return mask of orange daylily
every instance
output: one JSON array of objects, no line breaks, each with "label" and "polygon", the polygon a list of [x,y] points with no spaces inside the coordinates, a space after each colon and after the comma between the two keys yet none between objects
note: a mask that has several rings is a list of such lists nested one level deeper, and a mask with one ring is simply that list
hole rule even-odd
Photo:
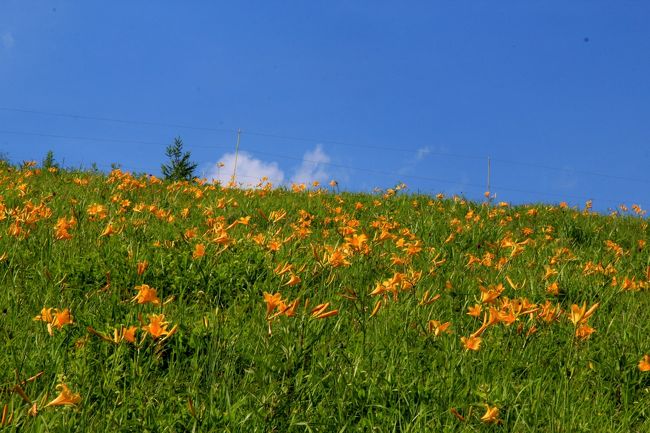
[{"label": "orange daylily", "polygon": [[451,334],[453,332],[449,329],[450,327],[452,322],[448,322],[442,323],[438,321],[434,320],[430,320],[428,323],[428,330],[434,334],[437,337],[444,332],[445,333]]},{"label": "orange daylily", "polygon": [[105,228],[101,234],[100,237],[110,236],[116,233],[118,233],[110,222]]},{"label": "orange daylily", "polygon": [[496,424],[500,423],[502,421],[498,418],[499,414],[499,410],[497,406],[490,407],[488,404],[485,404],[486,410],[485,414],[481,417],[481,421],[485,423],[489,423]]},{"label": "orange daylily", "polygon": [[487,288],[480,286],[481,294],[481,302],[488,304],[492,303],[500,296],[504,289],[503,284],[498,284],[498,285]]},{"label": "orange daylily", "polygon": [[53,406],[70,405],[77,405],[81,400],[80,394],[73,394],[70,390],[66,384],[62,383],[57,386],[57,389],[61,389],[60,393],[55,399],[48,403],[45,407]]},{"label": "orange daylily", "polygon": [[482,310],[482,306],[478,304],[473,305],[475,306],[469,307],[468,308],[468,312],[465,314],[475,317],[480,317]]},{"label": "orange daylily", "polygon": [[299,299],[295,299],[291,304],[285,305],[281,305],[277,314],[282,314],[288,317],[292,317],[295,316],[295,312],[299,303]]},{"label": "orange daylily", "polygon": [[546,291],[548,294],[556,296],[559,294],[559,286],[557,282],[553,282],[553,283],[547,286]]},{"label": "orange daylily", "polygon": [[587,311],[586,307],[586,302],[580,307],[574,303],[571,307],[571,311],[569,314],[569,318],[572,323],[576,326],[587,321],[587,320],[599,306],[599,303],[593,304]]},{"label": "orange daylily", "polygon": [[148,262],[145,260],[146,261],[138,262],[137,265],[137,272],[138,276],[139,276],[143,275],[146,270],[148,266]]},{"label": "orange daylily", "polygon": [[198,259],[204,256],[205,254],[205,245],[201,243],[195,245],[195,247],[192,255],[193,259]]},{"label": "orange daylily", "polygon": [[461,340],[466,350],[470,350],[477,351],[480,349],[480,345],[482,341],[483,340],[479,337],[475,337],[469,336],[471,337],[461,337]]},{"label": "orange daylily", "polygon": [[348,266],[351,264],[347,259],[347,255],[346,252],[340,249],[336,249],[330,254],[326,257],[327,262],[333,267]]},{"label": "orange daylily", "polygon": [[301,278],[299,276],[292,273],[288,282],[283,285],[288,286],[293,286],[298,284],[301,282]]},{"label": "orange daylily", "polygon": [[265,292],[264,291],[263,295],[267,306],[267,310],[266,317],[268,318],[275,309],[279,306],[283,304],[283,302],[281,298],[281,294],[279,292],[272,294]]},{"label": "orange daylily", "polygon": [[65,324],[73,324],[72,317],[68,308],[67,308],[62,311],[58,311],[58,309],[55,309],[54,317],[51,322],[52,326],[53,326],[60,330]]},{"label": "orange daylily", "polygon": [[286,273],[291,271],[293,269],[293,265],[292,265],[287,262],[288,263],[279,263],[274,269],[274,273],[281,276],[282,275]]},{"label": "orange daylily", "polygon": [[135,326],[129,326],[129,328],[121,327],[119,333],[117,329],[114,330],[113,342],[118,343],[123,340],[126,340],[127,342],[134,343],[136,342],[135,334],[138,328]]},{"label": "orange daylily", "polygon": [[[65,325],[73,323],[72,317],[68,308],[61,311],[57,309],[43,307],[39,315],[35,316],[33,320],[38,321],[43,321],[47,323],[47,329],[49,334],[53,336],[53,326],[60,330]],[[54,313],[51,311],[54,310]]]},{"label": "orange daylily", "polygon": [[336,310],[326,311],[330,304],[329,302],[321,304],[320,304],[315,307],[311,310],[311,315],[316,318],[319,319],[330,317],[335,315],[338,314],[338,310]]},{"label": "orange daylily", "polygon": [[141,284],[143,285],[136,286],[135,289],[138,290],[138,294],[131,300],[136,301],[137,299],[138,304],[151,303],[155,305],[160,305],[160,300],[157,296],[157,290],[154,288],[152,288],[146,284]]},{"label": "orange daylily", "polygon": [[370,317],[374,317],[378,312],[380,309],[382,305],[382,301],[381,299],[377,301],[371,313]]},{"label": "orange daylily", "polygon": [[35,316],[33,320],[38,321],[52,322],[53,318],[52,313],[53,308],[49,308],[43,307],[39,315]]},{"label": "orange daylily", "polygon": [[595,329],[585,323],[584,323],[577,327],[575,333],[576,337],[577,337],[584,340],[585,339],[589,338],[590,335],[595,332]]},{"label": "orange daylily", "polygon": [[174,334],[177,329],[177,324],[170,330],[167,329],[168,323],[165,319],[165,314],[154,314],[149,316],[150,323],[148,325],[142,326],[143,330],[148,333],[155,339],[156,339],[162,336],[170,336]]}]

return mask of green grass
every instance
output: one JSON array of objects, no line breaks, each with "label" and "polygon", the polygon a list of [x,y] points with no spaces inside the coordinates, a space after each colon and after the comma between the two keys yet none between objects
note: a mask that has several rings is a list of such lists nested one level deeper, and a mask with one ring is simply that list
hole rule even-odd
[{"label": "green grass", "polygon": [[[249,191],[189,183],[161,184],[145,177],[4,167],[0,173],[0,264],[0,409],[6,407],[5,431],[248,431],[305,432],[315,431],[440,432],[650,432],[650,372],[641,372],[636,365],[650,350],[649,244],[648,220],[631,212],[606,216],[582,210],[546,205],[511,207],[408,194],[397,189],[384,195],[337,193],[327,189],[297,192],[278,189]],[[477,330],[483,319],[466,315],[468,307],[481,302],[480,286],[500,285],[505,287],[495,306],[503,299],[525,299],[540,306],[548,300],[563,310],[558,319],[546,324],[536,312],[519,316],[514,324],[497,323],[487,328],[479,351],[466,350],[460,340]],[[87,330],[88,326],[111,338],[116,327],[146,324],[153,313],[162,313],[177,332],[161,341],[138,331],[136,344],[107,342]],[[328,248],[341,248],[352,233],[368,235],[368,251],[351,251],[348,267],[333,267],[323,260]],[[397,296],[370,296],[377,285],[397,273],[423,272],[412,288],[400,289]],[[267,320],[263,293],[280,292],[286,301],[301,300],[294,316]],[[567,311],[583,303],[600,305],[587,322],[596,330],[587,340],[577,337]],[[45,322],[32,320],[45,307],[71,310],[74,323],[48,333]],[[44,406],[58,395],[57,384],[65,383],[82,398],[76,406]],[[132,302],[141,283],[156,288],[162,305]],[[54,237],[58,218],[76,218],[67,241]],[[276,265],[289,262],[302,282],[287,287],[288,275],[276,275]],[[338,314],[321,320],[310,316],[311,308],[326,301]],[[481,422],[486,405],[499,407],[500,425]],[[427,321],[451,322],[452,334],[433,335]],[[214,242],[223,228],[248,215],[251,221],[228,228],[229,245]],[[275,253],[254,240],[257,235],[286,242]],[[376,221],[395,223],[389,231],[394,237],[380,242]],[[98,203],[107,208],[105,219],[91,219],[87,208]],[[501,243],[506,238],[519,242],[530,239],[518,255]],[[398,239],[421,245],[421,251],[409,257]],[[616,272],[584,273],[588,262]],[[205,244],[206,255],[196,260],[191,256],[197,243]],[[441,298],[425,306],[420,303],[426,291]],[[471,255],[484,260],[489,253],[492,262],[468,266]],[[268,215],[277,210],[286,210],[286,217],[274,223]],[[100,236],[110,221],[118,232],[110,236]],[[560,292],[553,296],[545,288],[556,281]],[[138,275],[137,262],[148,261],[144,275]],[[369,317],[379,299],[385,299],[376,316]],[[309,230],[302,238],[295,233],[300,223]],[[406,264],[392,264],[392,255],[408,260]],[[605,241],[614,241],[622,250],[618,253]],[[451,413],[452,407],[465,418],[462,422]],[[546,268],[558,271],[545,281]],[[11,234],[17,221],[23,234]],[[36,417],[28,414],[34,403],[38,410]],[[624,289],[625,277],[635,285]],[[197,237],[184,236],[193,227]]]}]

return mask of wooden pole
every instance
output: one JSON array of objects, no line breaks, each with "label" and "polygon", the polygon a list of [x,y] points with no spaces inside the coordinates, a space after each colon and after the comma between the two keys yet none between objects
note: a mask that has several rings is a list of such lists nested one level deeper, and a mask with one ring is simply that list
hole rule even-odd
[{"label": "wooden pole", "polygon": [[234,185],[236,177],[237,162],[238,158],[238,153],[240,142],[241,133],[241,129],[238,128],[237,133],[235,156],[233,172],[231,180],[231,183]]},{"label": "wooden pole", "polygon": [[487,200],[488,198],[488,202],[491,201],[490,179],[491,171],[491,163],[489,155],[487,158],[487,189],[486,191],[488,195]]}]

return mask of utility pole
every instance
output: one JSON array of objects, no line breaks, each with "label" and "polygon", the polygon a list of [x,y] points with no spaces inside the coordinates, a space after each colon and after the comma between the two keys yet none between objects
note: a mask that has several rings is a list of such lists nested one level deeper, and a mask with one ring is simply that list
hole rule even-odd
[{"label": "utility pole", "polygon": [[231,180],[231,185],[232,183],[234,187],[235,180],[236,178],[236,174],[238,155],[239,146],[240,144],[241,130],[242,129],[238,128],[237,133],[235,156],[233,172]]},{"label": "utility pole", "polygon": [[489,203],[491,200],[490,180],[491,164],[490,158],[488,155],[487,160],[487,191],[486,189],[487,199]]}]

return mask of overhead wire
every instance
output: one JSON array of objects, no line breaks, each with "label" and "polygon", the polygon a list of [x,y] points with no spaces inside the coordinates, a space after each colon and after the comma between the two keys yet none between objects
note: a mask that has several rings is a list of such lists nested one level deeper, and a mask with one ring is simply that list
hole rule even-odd
[{"label": "overhead wire", "polygon": [[[407,178],[458,185],[460,183],[465,187],[484,188],[484,186],[472,183],[466,183],[452,180],[359,167],[345,165],[328,162],[308,160],[303,157],[299,157],[255,150],[245,150],[250,153],[325,165],[348,170],[371,173],[399,178]],[[255,136],[292,140],[326,143],[370,149],[374,150],[397,151],[405,153],[419,153],[425,149],[427,154],[433,154],[442,156],[481,160],[487,158],[486,156],[455,154],[443,152],[435,152],[426,148],[418,149],[408,149],[366,145],[342,141],[281,135],[247,130],[242,130],[242,133]],[[209,131],[229,132],[236,133],[236,129],[222,128],[216,128],[170,123],[141,121],[51,112],[36,110],[7,107],[0,107],[0,110],[24,113],[65,117],[77,119],[102,121],[151,126],[160,126]],[[0,133],[37,136],[53,138],[81,140],[95,142],[112,142],[151,145],[165,145],[169,143],[113,138],[74,136],[25,131],[0,130]],[[492,161],[506,164],[533,167],[542,169],[576,173],[635,182],[650,183],[646,180],[573,169],[562,168],[532,163],[495,158],[491,158]],[[585,196],[579,196],[561,195],[547,192],[496,186],[491,189],[557,197],[589,199]],[[194,145],[190,148],[202,148],[206,149],[227,148],[232,146],[218,145],[206,146]],[[603,202],[619,202],[611,199],[597,199]]]},{"label": "overhead wire", "polygon": [[[338,145],[357,148],[415,154],[424,152],[428,155],[433,155],[465,159],[484,160],[490,155],[474,155],[435,151],[428,146],[424,146],[418,149],[412,149],[401,147],[377,146],[338,140],[310,137],[304,137],[271,133],[245,129],[241,129],[241,133],[248,135],[297,141]],[[168,127],[204,131],[238,133],[236,128],[222,128],[152,121],[122,119],[109,117],[92,116],[13,107],[0,106],[0,111],[61,117],[74,119],[91,120],[135,125]],[[491,157],[491,161],[516,166],[523,166],[555,171],[568,172],[606,178],[650,184],[650,180],[603,173],[564,167],[557,167],[548,165]]]}]

